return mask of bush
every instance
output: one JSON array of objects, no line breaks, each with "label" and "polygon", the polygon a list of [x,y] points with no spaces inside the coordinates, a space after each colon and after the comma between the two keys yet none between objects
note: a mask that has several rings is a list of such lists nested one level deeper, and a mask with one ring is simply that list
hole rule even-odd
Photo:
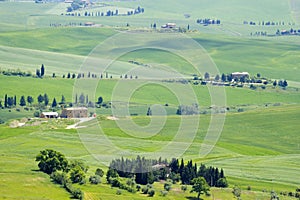
[{"label": "bush", "polygon": [[101,177],[98,175],[92,175],[94,176],[90,176],[89,181],[91,184],[97,184],[101,183]]},{"label": "bush", "polygon": [[167,191],[170,191],[172,186],[172,183],[168,182],[167,181],[164,185],[164,189]]},{"label": "bush", "polygon": [[152,189],[148,191],[148,195],[151,197],[153,197],[155,194],[155,190]]},{"label": "bush", "polygon": [[4,120],[0,118],[0,124],[4,124],[6,122]]},{"label": "bush", "polygon": [[95,175],[99,175],[97,176],[103,177],[104,173],[104,171],[102,169],[98,168],[97,167],[95,174]]},{"label": "bush", "polygon": [[118,189],[116,192],[117,195],[121,195],[122,193],[122,191]]},{"label": "bush", "polygon": [[77,189],[74,189],[71,193],[74,198],[82,200],[83,198],[84,200],[84,194],[79,188],[75,188]]},{"label": "bush", "polygon": [[182,185],[181,188],[181,190],[185,192],[187,190],[187,186],[186,185]]},{"label": "bush", "polygon": [[35,111],[33,115],[35,116],[33,117],[40,117],[40,112],[39,111]]},{"label": "bush", "polygon": [[217,187],[222,187],[223,188],[228,187],[228,184],[226,179],[225,178],[222,178],[218,179],[217,183]]},{"label": "bush", "polygon": [[251,190],[251,186],[248,186],[247,189],[248,190],[250,191]]},{"label": "bush", "polygon": [[53,181],[54,182],[61,185],[65,185],[67,182],[71,182],[70,181],[67,176],[66,173],[62,172],[55,171],[57,172],[53,172],[50,176],[50,177]]},{"label": "bush", "polygon": [[137,191],[140,191],[141,187],[139,184],[137,185],[136,186]]},{"label": "bush", "polygon": [[161,196],[165,197],[168,193],[168,191],[167,191],[164,190],[160,191]]},{"label": "bush", "polygon": [[143,187],[142,190],[141,190],[143,194],[147,194],[149,189],[147,188],[149,187]]}]

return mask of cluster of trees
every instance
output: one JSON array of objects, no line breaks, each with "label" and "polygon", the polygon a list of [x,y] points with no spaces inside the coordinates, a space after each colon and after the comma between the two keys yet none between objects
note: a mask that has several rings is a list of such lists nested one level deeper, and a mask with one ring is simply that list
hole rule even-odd
[{"label": "cluster of trees", "polygon": [[[53,108],[59,105],[66,104],[66,100],[63,94],[60,102],[57,102],[55,97],[53,100],[51,104],[50,104],[48,95],[45,93],[46,94],[41,95],[43,94],[38,95],[37,100],[37,101],[40,106],[42,105],[46,106],[50,105]],[[0,100],[0,107],[3,108],[11,108],[17,106],[17,99],[16,95],[9,97],[6,93],[5,95],[4,100],[4,106]],[[20,98],[19,103],[19,105],[23,107],[24,106],[28,105],[32,106],[34,99],[32,96],[27,96],[26,98],[23,94]]]},{"label": "cluster of trees", "polygon": [[67,7],[67,12],[71,12],[82,8],[86,7],[86,5],[87,5],[85,1],[78,0],[74,0],[71,4],[71,6]]},{"label": "cluster of trees", "polygon": [[276,34],[277,36],[282,35],[299,35],[300,33],[300,29],[297,30],[292,28],[289,30],[285,30],[279,31],[281,30],[277,29]]},{"label": "cluster of trees", "polygon": [[198,170],[197,163],[193,164],[192,160],[188,161],[185,166],[183,158],[179,165],[179,160],[174,158],[169,162],[160,158],[158,160],[154,159],[147,159],[143,157],[138,156],[134,159],[124,159],[124,158],[112,160],[107,175],[107,181],[112,182],[111,178],[117,178],[118,176],[128,178],[133,178],[136,183],[145,185],[147,184],[151,184],[155,181],[171,179],[175,183],[181,181],[182,184],[192,184],[192,180],[195,178],[202,177],[205,179],[209,186],[222,187],[227,187],[228,185],[224,173],[223,169],[219,170],[218,168],[211,167],[207,167],[202,163]]},{"label": "cluster of trees", "polygon": [[251,21],[244,21],[243,24],[248,25],[248,24],[252,26],[258,25],[261,26],[278,26],[291,25],[295,25],[295,23],[290,23],[292,22],[286,23],[283,21],[273,22],[275,21],[257,21],[259,22]]},{"label": "cluster of trees", "polygon": [[79,199],[84,199],[84,193],[78,188],[74,188],[72,184],[77,183],[84,184],[86,175],[88,168],[82,161],[74,160],[76,161],[68,161],[66,157],[61,153],[51,149],[46,149],[41,151],[36,157],[35,161],[37,161],[39,169],[50,176],[54,183],[62,185],[69,193],[71,193],[74,198]]},{"label": "cluster of trees", "polygon": [[129,11],[128,10],[127,15],[132,15],[135,14],[133,15],[137,14],[144,13],[145,9],[139,6],[135,9],[133,10],[135,11]]},{"label": "cluster of trees", "polygon": [[[199,76],[194,76],[194,81],[201,80],[201,84],[204,85],[206,85],[207,81],[211,81],[227,83],[229,84],[224,84],[224,86],[228,86],[230,85],[229,83],[233,81],[236,82],[254,84],[254,83],[259,84],[267,85],[269,84],[273,84],[274,87],[279,86],[284,88],[288,86],[288,84],[286,80],[274,80],[276,81],[267,80],[267,78],[263,78],[260,73],[257,73],[256,76],[250,77],[246,76],[240,76],[239,78],[231,76],[233,75],[231,74],[224,74],[223,72],[221,76],[219,75],[218,74],[213,77],[212,78],[208,72],[205,72],[204,77],[202,78],[197,77]],[[194,83],[195,84],[198,82]]]},{"label": "cluster of trees", "polygon": [[208,25],[212,25],[216,24],[217,25],[221,24],[221,23],[220,19],[214,19],[207,18],[203,19],[198,19],[195,21],[199,24]]},{"label": "cluster of trees", "polygon": [[15,69],[17,70],[13,69],[10,69],[6,70],[2,70],[0,73],[6,76],[14,76],[27,77],[31,77],[33,76],[31,72],[30,71],[26,72],[21,71],[20,69]]},{"label": "cluster of trees", "polygon": [[[118,9],[114,10],[107,10],[106,12],[102,12],[98,11],[92,12],[85,11],[85,12],[81,14],[80,12],[73,12],[80,8],[84,7],[87,5],[80,0],[77,0],[73,2],[70,7],[67,8],[67,16],[74,16],[81,17],[79,16],[92,17],[96,17],[111,16],[115,16],[126,15],[126,14],[120,14]],[[144,13],[145,9],[139,6],[136,9],[127,11],[127,16],[128,15],[134,15],[142,13]],[[63,14],[64,13],[60,14],[63,15]],[[81,3],[78,3],[79,2]],[[71,13],[72,12],[74,13]]]},{"label": "cluster of trees", "polygon": [[177,115],[195,115],[199,114],[200,111],[199,106],[199,105],[195,103],[191,105],[182,105],[178,106],[178,108],[176,112]]}]

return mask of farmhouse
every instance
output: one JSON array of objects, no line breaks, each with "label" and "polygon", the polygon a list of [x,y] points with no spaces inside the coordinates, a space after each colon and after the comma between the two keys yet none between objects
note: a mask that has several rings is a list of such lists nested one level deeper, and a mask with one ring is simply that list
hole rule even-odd
[{"label": "farmhouse", "polygon": [[232,75],[232,79],[239,79],[243,77],[247,78],[251,77],[250,76],[248,72],[234,72],[230,75]]},{"label": "farmhouse", "polygon": [[96,24],[93,22],[86,22],[85,21],[84,26],[94,26]]},{"label": "farmhouse", "polygon": [[176,28],[176,24],[174,23],[168,23],[160,27],[163,28],[168,28],[173,29],[171,28]]},{"label": "farmhouse", "polygon": [[75,107],[73,108],[66,108],[62,110],[61,117],[68,118],[87,118],[88,116],[88,109],[84,107]]},{"label": "farmhouse", "polygon": [[58,113],[56,112],[42,112],[40,116],[42,118],[57,118],[58,117]]}]

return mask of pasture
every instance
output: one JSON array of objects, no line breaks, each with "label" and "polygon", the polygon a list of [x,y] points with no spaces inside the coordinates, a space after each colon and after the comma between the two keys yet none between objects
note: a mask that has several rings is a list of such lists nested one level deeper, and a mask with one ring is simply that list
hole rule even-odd
[{"label": "pasture", "polygon": [[[234,114],[228,114],[222,134],[214,149],[207,157],[199,158],[197,153],[205,135],[210,120],[208,116],[200,115],[201,122],[199,131],[188,149],[184,152],[183,157],[187,159],[193,159],[198,163],[204,163],[223,168],[231,186],[236,184],[241,186],[244,191],[243,199],[252,199],[253,195],[262,199],[266,199],[270,196],[266,193],[246,191],[249,184],[254,191],[269,191],[273,189],[278,193],[282,191],[294,191],[300,183],[295,177],[299,177],[299,145],[298,124],[296,123],[299,115],[299,106],[285,106]],[[28,197],[64,199],[68,196],[63,190],[50,182],[48,177],[41,173],[36,171],[37,167],[33,157],[42,149],[51,148],[60,151],[72,159],[82,159],[90,166],[89,175],[98,165],[106,168],[104,160],[97,160],[102,157],[114,157],[115,153],[112,148],[108,150],[98,139],[103,133],[115,147],[137,153],[151,153],[166,145],[169,141],[173,141],[181,119],[179,116],[169,116],[163,129],[159,133],[149,138],[133,138],[130,134],[132,130],[121,131],[115,121],[108,120],[104,117],[98,118],[104,133],[95,132],[96,120],[88,122],[89,126],[85,129],[76,130],[56,129],[47,129],[47,124],[37,127],[23,127],[14,129],[1,125],[1,174],[1,198],[15,199],[26,193]],[[116,191],[105,184],[103,179],[103,183],[98,186],[92,186],[88,184],[82,187],[88,199],[114,196]],[[229,190],[212,189],[212,194],[221,198],[233,196]],[[181,199],[185,194],[174,189],[166,198]],[[134,117],[135,122],[141,125],[149,122],[148,117]],[[120,198],[144,198],[140,195],[133,195],[124,191]],[[155,184],[155,190],[159,193],[160,184]],[[182,137],[181,142],[189,142],[188,138]],[[19,193],[11,192],[17,188]],[[32,188],[37,188],[39,193],[35,192]],[[17,173],[21,180],[14,177]],[[156,199],[163,198],[158,195]],[[100,157],[96,155],[101,152]],[[51,122],[55,127],[55,122]],[[40,196],[41,192],[45,196]],[[172,152],[164,152],[168,154]]]}]

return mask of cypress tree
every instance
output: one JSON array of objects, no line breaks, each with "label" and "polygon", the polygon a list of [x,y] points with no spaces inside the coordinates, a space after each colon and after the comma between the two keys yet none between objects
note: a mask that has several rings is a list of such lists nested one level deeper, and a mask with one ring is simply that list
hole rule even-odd
[{"label": "cypress tree", "polygon": [[43,77],[45,73],[45,69],[43,64],[42,63],[40,76]]},{"label": "cypress tree", "polygon": [[4,107],[7,108],[8,106],[8,98],[6,93],[5,96]]},{"label": "cypress tree", "polygon": [[21,96],[20,101],[20,106],[25,106],[26,104],[25,97],[23,96]]},{"label": "cypress tree", "polygon": [[51,107],[53,108],[57,106],[57,103],[55,98],[54,97]]}]

